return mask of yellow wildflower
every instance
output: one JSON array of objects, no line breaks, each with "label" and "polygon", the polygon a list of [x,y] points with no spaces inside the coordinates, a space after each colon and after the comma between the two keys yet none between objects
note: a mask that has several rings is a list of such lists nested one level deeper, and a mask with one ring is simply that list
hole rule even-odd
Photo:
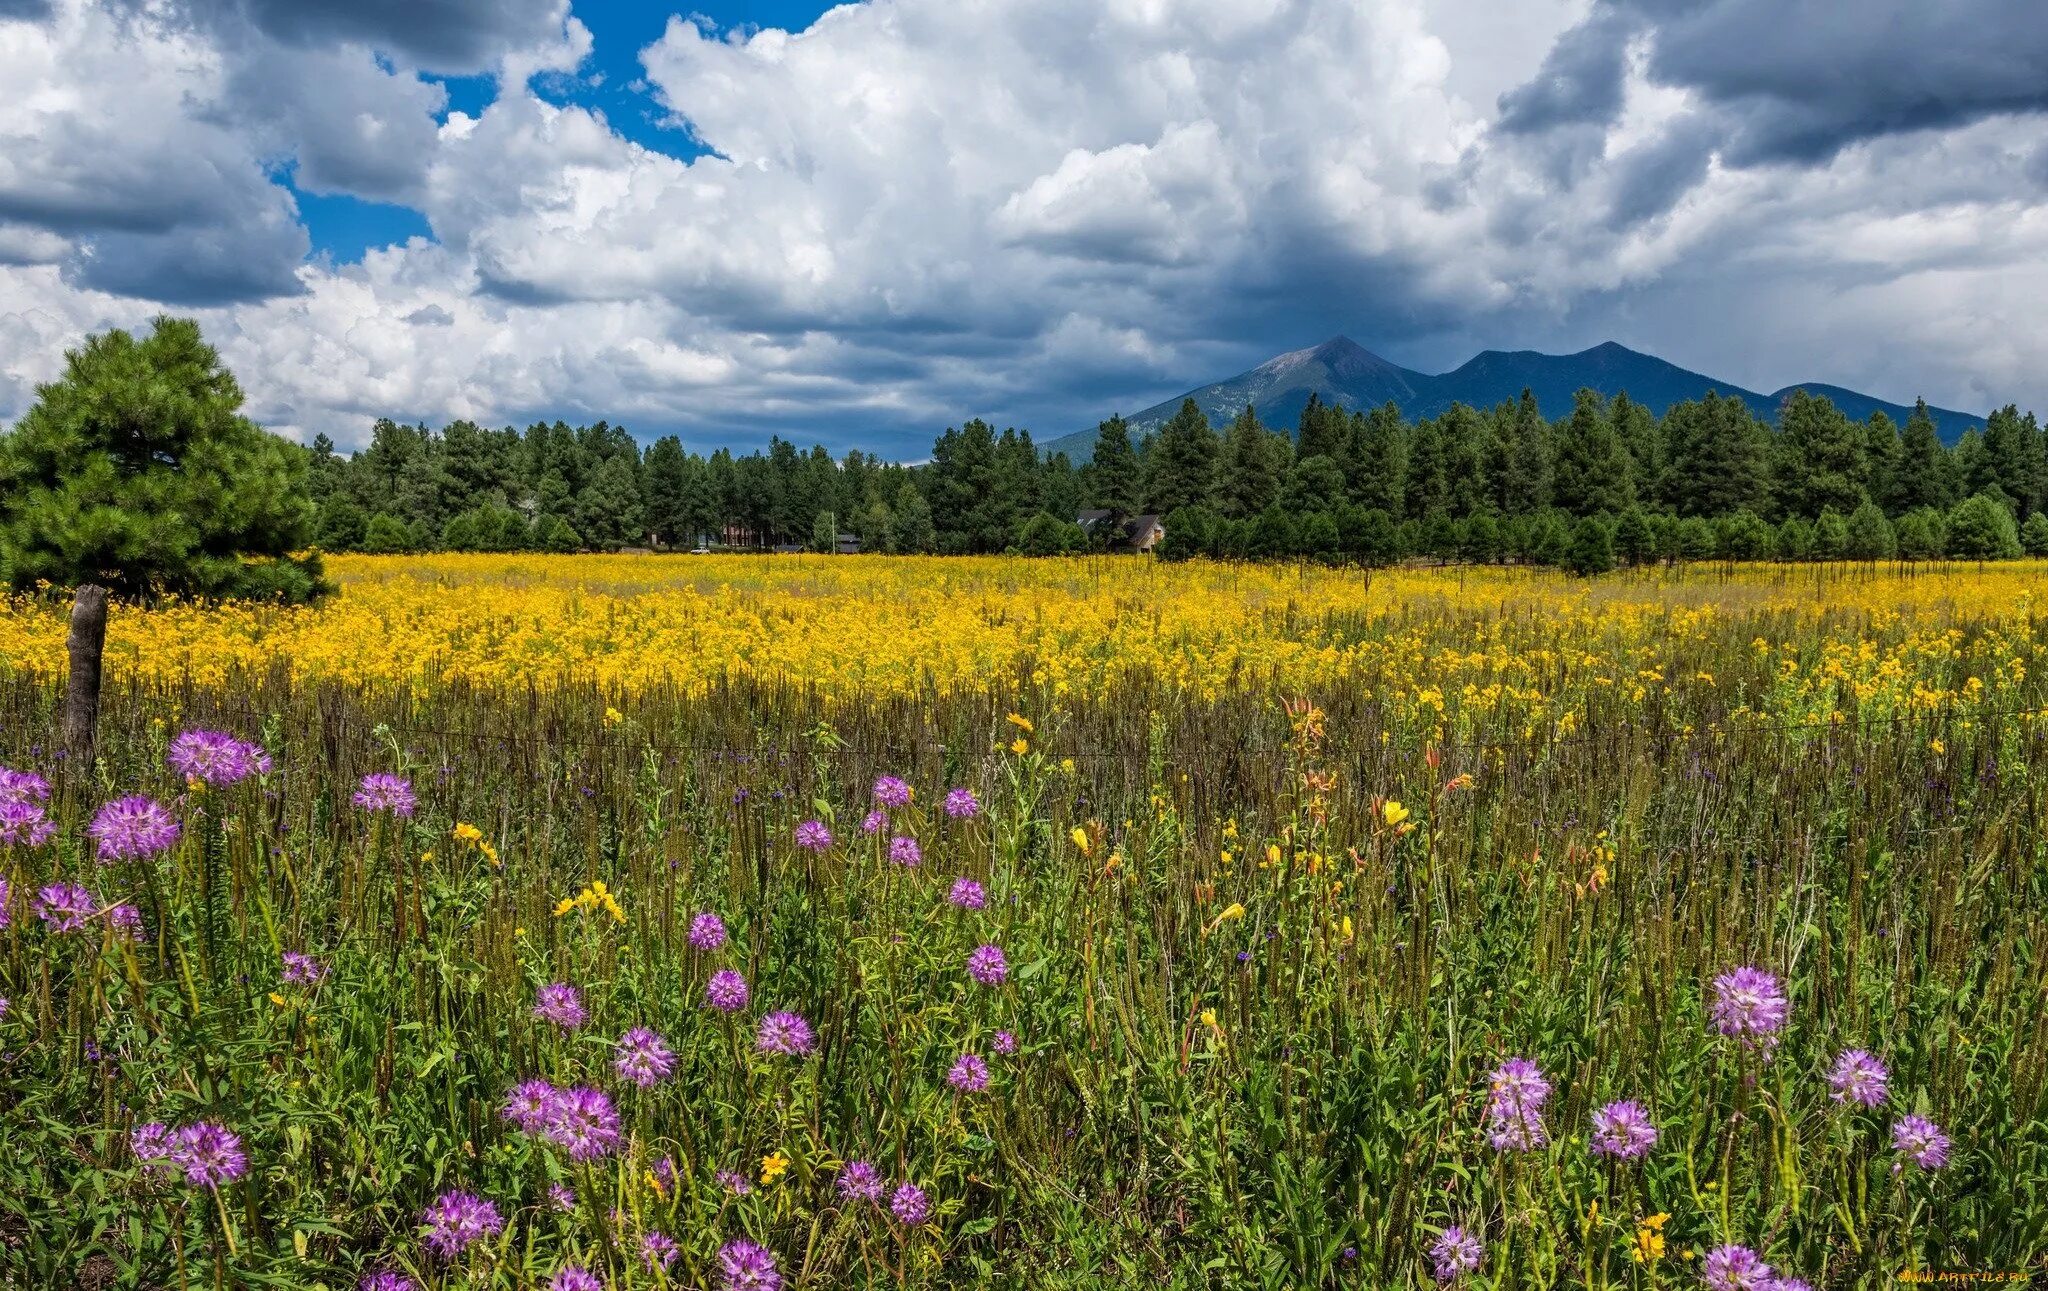
[{"label": "yellow wildflower", "polygon": [[777,1150],[761,1158],[761,1172],[760,1180],[763,1185],[772,1184],[787,1171],[791,1163],[790,1159]]}]

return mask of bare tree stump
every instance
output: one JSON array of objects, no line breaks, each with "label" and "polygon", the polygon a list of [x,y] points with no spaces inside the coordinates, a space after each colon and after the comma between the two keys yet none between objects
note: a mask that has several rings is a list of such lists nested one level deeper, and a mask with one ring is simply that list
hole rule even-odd
[{"label": "bare tree stump", "polygon": [[88,583],[77,589],[70,618],[68,640],[69,672],[62,717],[62,740],[68,763],[76,769],[72,774],[89,775],[95,754],[108,602],[108,590]]}]

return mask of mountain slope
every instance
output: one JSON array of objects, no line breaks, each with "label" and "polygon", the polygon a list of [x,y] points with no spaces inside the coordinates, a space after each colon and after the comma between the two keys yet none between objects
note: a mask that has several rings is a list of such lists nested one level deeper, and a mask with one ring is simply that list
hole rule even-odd
[{"label": "mountain slope", "polygon": [[[1828,397],[1853,419],[1862,420],[1880,409],[1902,425],[1913,409],[1830,384],[1804,383],[1763,395],[1610,342],[1567,356],[1527,351],[1484,351],[1452,371],[1432,376],[1393,365],[1342,336],[1315,347],[1282,354],[1243,374],[1162,402],[1129,418],[1135,443],[1156,430],[1191,396],[1220,431],[1249,402],[1267,426],[1292,432],[1311,392],[1345,408],[1371,407],[1392,400],[1409,419],[1434,418],[1456,402],[1487,409],[1530,388],[1545,416],[1556,419],[1569,414],[1578,388],[1591,388],[1609,397],[1624,392],[1659,416],[1674,403],[1704,397],[1710,390],[1742,399],[1760,417],[1772,420],[1782,399],[1797,388]],[[1982,416],[1931,407],[1941,438],[1952,445],[1966,429],[1983,426]],[[1076,464],[1090,459],[1096,431],[1090,428],[1046,443],[1045,452],[1065,451]]]}]

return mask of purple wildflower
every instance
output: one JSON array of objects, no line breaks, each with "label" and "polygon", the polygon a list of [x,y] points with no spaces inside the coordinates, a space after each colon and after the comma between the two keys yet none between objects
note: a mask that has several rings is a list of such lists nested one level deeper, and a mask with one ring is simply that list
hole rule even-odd
[{"label": "purple wildflower", "polygon": [[884,1184],[874,1165],[864,1160],[854,1160],[846,1163],[840,1172],[837,1182],[837,1189],[841,1197],[849,1202],[864,1201],[879,1203]]},{"label": "purple wildflower", "polygon": [[747,1006],[751,994],[745,978],[735,970],[721,970],[711,976],[706,987],[706,997],[711,1006],[723,1013],[736,1013]]},{"label": "purple wildflower", "polygon": [[873,789],[874,800],[885,807],[894,808],[908,805],[912,797],[910,787],[902,779],[892,776],[884,776],[877,780]]},{"label": "purple wildflower", "polygon": [[1657,1141],[1659,1132],[1641,1103],[1634,1100],[1624,1100],[1608,1104],[1594,1112],[1590,1148],[1594,1155],[1610,1157],[1621,1160],[1633,1160],[1646,1154]]},{"label": "purple wildflower", "polygon": [[170,848],[180,838],[181,826],[168,809],[151,798],[138,795],[111,800],[99,808],[86,832],[96,841],[98,858],[102,863],[144,859]]},{"label": "purple wildflower", "polygon": [[79,930],[98,911],[97,901],[90,891],[78,884],[60,882],[43,887],[38,893],[35,902],[36,913],[52,933],[62,934]]},{"label": "purple wildflower", "polygon": [[56,831],[56,824],[47,818],[46,809],[36,802],[0,800],[0,843],[38,847],[49,841]]},{"label": "purple wildflower", "polygon": [[1771,1291],[1775,1281],[1771,1267],[1754,1252],[1745,1247],[1734,1245],[1722,1245],[1709,1252],[1702,1266],[1702,1282],[1713,1291]]},{"label": "purple wildflower", "polygon": [[736,1171],[727,1169],[715,1172],[714,1181],[733,1195],[742,1197],[750,1194],[752,1186],[747,1176]]},{"label": "purple wildflower", "polygon": [[417,803],[411,783],[403,777],[394,774],[378,772],[364,775],[352,799],[356,805],[370,811],[387,811],[399,817],[410,817],[416,809]]},{"label": "purple wildflower", "polygon": [[931,1208],[929,1198],[924,1191],[913,1184],[906,1182],[895,1188],[890,1201],[890,1210],[900,1223],[907,1227],[918,1227],[930,1218]]},{"label": "purple wildflower", "polygon": [[670,1074],[674,1066],[674,1056],[657,1033],[645,1027],[635,1027],[626,1032],[616,1047],[615,1068],[623,1078],[644,1089],[649,1088]]},{"label": "purple wildflower", "polygon": [[535,1018],[552,1023],[566,1031],[574,1031],[582,1026],[587,1016],[577,988],[565,983],[553,983],[539,989],[532,1013]]},{"label": "purple wildflower", "polygon": [[871,835],[879,832],[887,823],[887,817],[885,812],[879,809],[873,809],[864,816],[861,826],[862,834]]},{"label": "purple wildflower", "polygon": [[690,946],[698,951],[707,952],[715,950],[724,945],[728,936],[726,926],[716,913],[705,911],[696,915],[691,922],[687,937]]},{"label": "purple wildflower", "polygon": [[604,1291],[604,1285],[600,1279],[580,1266],[569,1265],[559,1270],[549,1282],[547,1291]]},{"label": "purple wildflower", "polygon": [[990,1076],[986,1061],[974,1054],[961,1054],[949,1072],[946,1080],[955,1090],[963,1092],[981,1092],[988,1087]]},{"label": "purple wildflower", "polygon": [[417,1285],[409,1276],[394,1270],[381,1270],[366,1274],[358,1283],[358,1291],[418,1291]]},{"label": "purple wildflower", "polygon": [[1769,1053],[1788,1018],[1789,1006],[1780,982],[1773,974],[1752,966],[1744,966],[1715,977],[1713,988],[1715,997],[1710,1012],[1715,1027],[1721,1034],[1738,1038],[1745,1047]]},{"label": "purple wildflower", "polygon": [[189,1184],[213,1188],[240,1177],[246,1172],[247,1162],[237,1135],[220,1126],[203,1122],[179,1130],[169,1156],[173,1164],[183,1171]]},{"label": "purple wildflower", "polygon": [[1773,1283],[1770,1291],[1813,1291],[1812,1285],[1803,1279],[1792,1277],[1778,1277]]},{"label": "purple wildflower", "polygon": [[977,796],[971,789],[964,787],[956,787],[948,792],[943,802],[943,810],[948,817],[955,819],[971,819],[979,814],[980,806]]},{"label": "purple wildflower", "polygon": [[150,1122],[131,1129],[130,1144],[134,1156],[147,1167],[152,1174],[161,1174],[176,1145],[176,1135],[162,1122]]},{"label": "purple wildflower", "polygon": [[996,1053],[1006,1056],[1014,1054],[1018,1047],[1016,1038],[1013,1033],[1006,1030],[999,1030],[993,1035],[992,1046]]},{"label": "purple wildflower", "polygon": [[561,1213],[574,1213],[579,1200],[574,1190],[560,1183],[549,1184],[547,1191],[550,1207]]},{"label": "purple wildflower", "polygon": [[1499,1150],[1535,1150],[1549,1143],[1547,1132],[1541,1118],[1542,1108],[1551,1090],[1550,1084],[1533,1062],[1518,1057],[1505,1060],[1489,1075],[1490,1093],[1487,1109],[1489,1142]]},{"label": "purple wildflower", "polygon": [[1461,1226],[1453,1225],[1444,1229],[1429,1251],[1433,1264],[1435,1281],[1444,1284],[1452,1283],[1466,1273],[1477,1268],[1482,1259],[1483,1248],[1478,1238],[1466,1232]]},{"label": "purple wildflower", "polygon": [[183,778],[217,787],[231,785],[252,775],[269,773],[273,764],[268,754],[260,746],[217,731],[193,730],[181,733],[170,742],[166,757],[167,764]]},{"label": "purple wildflower", "polygon": [[572,1160],[587,1161],[604,1157],[616,1148],[620,1137],[620,1119],[608,1096],[598,1090],[586,1086],[560,1091],[544,1132],[550,1141],[565,1149]]},{"label": "purple wildflower", "polygon": [[0,803],[46,801],[50,798],[50,786],[45,778],[32,772],[23,772],[0,765]]},{"label": "purple wildflower", "polygon": [[288,984],[303,985],[314,985],[324,979],[328,971],[326,966],[310,955],[297,951],[285,951],[281,957],[283,966],[282,981]]},{"label": "purple wildflower", "polygon": [[522,1131],[529,1134],[542,1134],[553,1119],[561,1091],[545,1080],[531,1080],[522,1083],[513,1089],[500,1114]]},{"label": "purple wildflower", "polygon": [[953,906],[963,909],[976,910],[984,908],[986,901],[986,894],[982,884],[970,878],[961,877],[956,879],[949,892],[948,899]]},{"label": "purple wildflower", "polygon": [[142,934],[142,918],[138,909],[130,903],[119,903],[108,908],[105,913],[109,928],[133,941],[140,941]]},{"label": "purple wildflower", "polygon": [[1888,1073],[1882,1062],[1873,1055],[1861,1049],[1851,1049],[1841,1053],[1827,1077],[1835,1102],[1853,1102],[1866,1107],[1876,1107],[1885,1102],[1888,1095]]},{"label": "purple wildflower", "polygon": [[1894,1123],[1892,1135],[1895,1148],[1909,1156],[1921,1169],[1934,1170],[1943,1167],[1947,1162],[1952,1140],[1932,1121],[1917,1115],[1906,1115]]},{"label": "purple wildflower", "polygon": [[658,1231],[650,1231],[643,1236],[640,1245],[641,1254],[650,1271],[663,1272],[669,1270],[679,1255],[679,1246],[671,1237]]},{"label": "purple wildflower", "polygon": [[718,1262],[722,1291],[777,1291],[783,1285],[774,1255],[766,1248],[746,1240],[737,1240],[720,1247]]},{"label": "purple wildflower", "polygon": [[426,1209],[421,1218],[425,1244],[445,1259],[454,1260],[476,1241],[494,1238],[503,1228],[503,1221],[495,1205],[472,1194],[458,1190],[444,1193]]},{"label": "purple wildflower", "polygon": [[802,1057],[809,1054],[815,1044],[811,1028],[804,1018],[793,1012],[780,1011],[771,1013],[763,1018],[758,1028],[756,1046],[760,1053]]},{"label": "purple wildflower", "polygon": [[985,986],[997,986],[1003,983],[1008,973],[1008,963],[1000,946],[985,943],[971,953],[966,962],[966,971],[975,981]]},{"label": "purple wildflower", "polygon": [[834,841],[829,829],[822,821],[813,819],[805,821],[796,826],[794,833],[794,841],[800,847],[813,852],[824,852],[832,846]]},{"label": "purple wildflower", "polygon": [[921,848],[916,839],[906,835],[898,835],[890,839],[888,850],[889,859],[896,864],[909,868],[913,868],[920,864],[923,858]]}]

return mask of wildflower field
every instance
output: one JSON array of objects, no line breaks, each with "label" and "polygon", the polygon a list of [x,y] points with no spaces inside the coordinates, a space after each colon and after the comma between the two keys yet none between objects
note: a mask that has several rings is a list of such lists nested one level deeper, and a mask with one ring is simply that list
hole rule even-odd
[{"label": "wildflower field", "polygon": [[63,663],[63,606],[27,597],[0,607],[0,1286],[421,1288],[1130,1287],[1877,1287],[1943,1272],[2048,1277],[2048,850],[2048,583],[2033,565],[1709,567],[1583,580],[1516,568],[1352,571],[1090,559],[337,557],[341,595],[318,607],[116,607],[97,765],[70,766],[52,750]]}]

